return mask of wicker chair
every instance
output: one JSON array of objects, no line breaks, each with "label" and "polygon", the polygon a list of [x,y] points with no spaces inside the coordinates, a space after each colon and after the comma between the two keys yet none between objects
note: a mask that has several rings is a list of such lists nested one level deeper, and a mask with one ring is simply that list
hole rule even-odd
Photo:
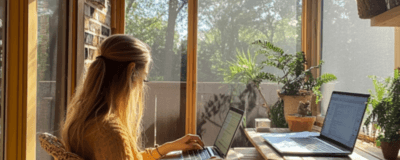
[{"label": "wicker chair", "polygon": [[50,155],[54,157],[55,160],[84,160],[84,159],[77,155],[73,153],[69,152],[66,151],[63,142],[59,140],[59,139],[51,134],[47,133],[40,133],[39,135],[39,139],[41,147]]}]

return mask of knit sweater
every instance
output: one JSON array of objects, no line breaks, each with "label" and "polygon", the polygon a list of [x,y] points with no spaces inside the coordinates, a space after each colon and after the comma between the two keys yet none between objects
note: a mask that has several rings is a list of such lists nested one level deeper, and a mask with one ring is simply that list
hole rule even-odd
[{"label": "knit sweater", "polygon": [[[123,126],[121,122],[118,118],[112,118],[100,126],[98,125],[94,125],[88,129],[85,133],[85,152],[79,154],[86,160],[132,160],[137,159],[135,154],[131,145],[131,139],[127,130],[122,127]],[[141,152],[143,159],[147,160],[152,160],[160,158],[160,157],[154,149],[146,149],[146,151]]]}]

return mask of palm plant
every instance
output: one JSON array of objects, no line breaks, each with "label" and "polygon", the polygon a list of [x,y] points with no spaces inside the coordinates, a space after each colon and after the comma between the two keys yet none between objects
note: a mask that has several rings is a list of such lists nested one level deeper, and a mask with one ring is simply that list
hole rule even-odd
[{"label": "palm plant", "polygon": [[229,82],[233,82],[231,81],[237,80],[245,84],[247,84],[251,83],[255,85],[258,91],[263,99],[264,103],[263,106],[267,108],[269,114],[270,111],[265,98],[261,91],[261,89],[259,85],[261,81],[257,81],[257,77],[263,68],[263,66],[258,64],[257,63],[256,61],[259,54],[257,53],[256,52],[253,56],[248,49],[248,52],[240,51],[237,49],[236,61],[228,62],[229,66],[229,69],[227,70],[222,69],[224,76],[224,81]]}]

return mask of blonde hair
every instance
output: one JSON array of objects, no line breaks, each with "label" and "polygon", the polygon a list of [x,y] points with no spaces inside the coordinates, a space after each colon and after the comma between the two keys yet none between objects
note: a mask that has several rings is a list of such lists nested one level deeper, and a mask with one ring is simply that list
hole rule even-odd
[{"label": "blonde hair", "polygon": [[131,134],[131,141],[136,158],[141,159],[139,152],[141,143],[140,139],[141,131],[141,121],[143,113],[144,81],[148,73],[151,60],[150,47],[141,41],[133,37],[125,35],[114,35],[104,40],[99,49],[99,54],[96,58],[90,65],[83,81],[77,88],[76,92],[69,104],[66,119],[62,125],[61,135],[67,150],[76,153],[83,153],[84,147],[83,148],[85,130],[92,125],[102,121],[113,116],[117,117],[122,123],[124,128],[128,130]]}]

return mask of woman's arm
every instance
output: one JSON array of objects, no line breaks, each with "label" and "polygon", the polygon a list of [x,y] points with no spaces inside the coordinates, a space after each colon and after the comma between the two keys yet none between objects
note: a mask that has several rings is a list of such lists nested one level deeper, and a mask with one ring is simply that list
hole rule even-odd
[{"label": "woman's arm", "polygon": [[203,149],[204,145],[204,144],[200,138],[196,135],[193,135],[189,134],[177,140],[170,142],[168,142],[156,148],[148,149],[145,150],[147,151],[141,152],[144,159],[146,159],[145,157],[149,158],[158,159],[164,156],[170,152],[173,151],[177,151],[181,150],[183,151],[199,149]]},{"label": "woman's arm", "polygon": [[152,160],[159,159],[166,155],[167,154],[172,151],[176,151],[180,150],[184,151],[191,150],[199,149],[203,149],[204,145],[201,139],[196,135],[191,135],[189,134],[177,140],[170,142],[168,142],[156,148],[149,148],[142,152],[141,153],[144,160]]}]

